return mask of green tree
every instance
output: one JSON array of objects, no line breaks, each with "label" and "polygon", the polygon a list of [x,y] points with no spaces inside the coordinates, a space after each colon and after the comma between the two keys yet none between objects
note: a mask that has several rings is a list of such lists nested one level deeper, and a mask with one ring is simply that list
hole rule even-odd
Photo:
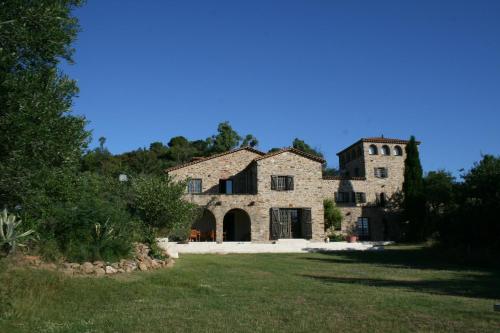
[{"label": "green tree", "polygon": [[[175,182],[167,176],[155,177],[157,176],[141,176],[133,181],[132,185],[134,194],[133,207],[143,222],[146,228],[147,241],[155,252],[156,241],[154,240],[160,235],[169,236],[176,231],[181,230],[188,232],[199,211],[198,206],[183,199],[186,188],[186,182]],[[183,235],[186,239],[187,234]]]},{"label": "green tree", "polygon": [[324,203],[324,227],[326,232],[332,228],[335,229],[340,230],[341,226],[342,218],[342,214],[340,210],[335,204],[333,200],[329,199],[325,199],[323,205]]},{"label": "green tree", "polygon": [[57,67],[61,60],[72,62],[72,44],[79,29],[77,19],[71,15],[72,9],[80,4],[80,1],[53,1],[49,0],[31,1],[13,0],[0,2],[0,175],[0,202],[9,206],[20,204],[25,208],[33,207],[35,197],[46,202],[65,196],[65,187],[53,183],[59,179],[65,179],[67,174],[73,174],[79,166],[80,158],[88,142],[89,134],[85,129],[85,118],[71,115],[72,100],[78,91],[75,82],[62,73]]},{"label": "green tree", "polygon": [[317,156],[322,158],[324,157],[322,153],[318,150],[314,148],[313,148],[302,140],[297,138],[296,137],[293,141],[293,145],[292,143],[293,148],[297,149],[309,154]]},{"label": "green tree", "polygon": [[423,240],[425,237],[427,232],[425,222],[425,203],[423,179],[423,173],[420,161],[417,143],[414,136],[413,135],[406,146],[406,153],[403,188],[403,206],[406,218],[409,222],[409,239],[414,240]]},{"label": "green tree", "polygon": [[242,137],[233,129],[228,121],[226,121],[219,124],[217,129],[218,133],[212,136],[210,140],[211,145],[211,149],[210,149],[212,153],[220,153],[228,151],[237,147]]},{"label": "green tree", "polygon": [[256,138],[251,134],[247,134],[243,140],[241,144],[241,147],[247,147],[245,146],[254,147],[258,146],[258,142],[257,138]]}]

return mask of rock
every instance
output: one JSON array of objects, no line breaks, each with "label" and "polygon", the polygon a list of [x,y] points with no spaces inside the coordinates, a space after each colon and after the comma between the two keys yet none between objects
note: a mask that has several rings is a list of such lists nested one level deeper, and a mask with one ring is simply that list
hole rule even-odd
[{"label": "rock", "polygon": [[52,270],[56,270],[57,269],[57,265],[53,263],[42,263],[39,267],[42,269]]},{"label": "rock", "polygon": [[81,265],[78,263],[71,263],[71,266],[70,267],[74,269],[76,269],[80,268]]},{"label": "rock", "polygon": [[105,270],[104,269],[100,267],[96,267],[94,271],[97,276],[102,276],[106,274]]},{"label": "rock", "polygon": [[113,268],[115,267],[110,266],[106,266],[105,271],[106,274],[113,274],[117,273],[117,269]]},{"label": "rock", "polygon": [[42,262],[40,258],[40,256],[25,256],[24,259],[25,262],[29,265],[37,266],[41,264]]},{"label": "rock", "polygon": [[111,266],[115,269],[116,269],[120,268],[120,264],[118,263],[112,263]]},{"label": "rock", "polygon": [[94,272],[94,266],[93,264],[89,262],[86,262],[81,265],[81,271],[85,274],[90,274]]},{"label": "rock", "polygon": [[158,261],[157,259],[153,259],[151,262],[151,268],[155,269],[161,267],[161,265]]},{"label": "rock", "polygon": [[116,272],[120,273],[124,273],[126,271],[124,269],[120,268],[116,270],[118,271]]},{"label": "rock", "polygon": [[94,266],[101,268],[103,268],[105,265],[106,264],[102,261],[95,261],[93,262]]},{"label": "rock", "polygon": [[75,272],[73,268],[69,267],[65,268],[60,271],[65,275],[69,276],[73,276]]},{"label": "rock", "polygon": [[138,265],[139,269],[142,271],[147,271],[148,269],[147,265],[143,262],[140,262]]}]

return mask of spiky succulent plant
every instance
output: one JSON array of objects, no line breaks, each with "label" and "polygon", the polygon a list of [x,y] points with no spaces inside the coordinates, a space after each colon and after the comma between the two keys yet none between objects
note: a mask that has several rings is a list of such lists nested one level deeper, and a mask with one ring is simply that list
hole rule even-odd
[{"label": "spiky succulent plant", "polygon": [[19,243],[19,240],[26,237],[34,232],[34,230],[30,230],[20,233],[18,230],[20,225],[22,221],[17,219],[16,215],[8,213],[7,209],[4,209],[0,214],[0,243],[2,248],[7,247],[7,252],[15,253],[17,246],[23,246],[23,244]]}]

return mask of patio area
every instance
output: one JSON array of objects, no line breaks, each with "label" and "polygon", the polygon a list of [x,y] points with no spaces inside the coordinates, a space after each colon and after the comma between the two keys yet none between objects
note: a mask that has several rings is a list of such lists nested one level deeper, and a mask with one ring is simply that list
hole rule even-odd
[{"label": "patio area", "polygon": [[341,251],[355,251],[378,250],[383,250],[384,246],[393,242],[357,242],[353,243],[345,242],[315,242],[302,239],[280,239],[275,242],[271,243],[235,242],[224,242],[220,243],[214,242],[191,242],[183,244],[175,242],[170,242],[165,238],[158,240],[160,247],[166,250],[169,255],[175,258],[184,253],[201,254],[218,254],[241,253],[299,253],[318,252]]}]

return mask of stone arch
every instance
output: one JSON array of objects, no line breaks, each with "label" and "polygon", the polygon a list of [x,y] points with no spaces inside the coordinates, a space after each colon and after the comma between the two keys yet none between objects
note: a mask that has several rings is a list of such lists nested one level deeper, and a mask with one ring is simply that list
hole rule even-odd
[{"label": "stone arch", "polygon": [[390,156],[391,154],[390,155],[390,150],[389,146],[385,145],[383,145],[381,149],[381,154],[383,155]]},{"label": "stone arch", "polygon": [[203,208],[202,214],[197,220],[192,223],[192,229],[198,230],[200,234],[199,236],[200,240],[205,241],[216,241],[216,218],[214,214],[207,208]]},{"label": "stone arch", "polygon": [[376,145],[373,144],[369,146],[369,155],[378,155],[378,149]]},{"label": "stone arch", "polygon": [[232,208],[224,214],[223,223],[223,241],[251,241],[251,222],[250,215],[244,210],[240,208]]},{"label": "stone arch", "polygon": [[394,148],[394,155],[397,156],[402,156],[403,154],[402,148],[398,145],[397,144]]}]

